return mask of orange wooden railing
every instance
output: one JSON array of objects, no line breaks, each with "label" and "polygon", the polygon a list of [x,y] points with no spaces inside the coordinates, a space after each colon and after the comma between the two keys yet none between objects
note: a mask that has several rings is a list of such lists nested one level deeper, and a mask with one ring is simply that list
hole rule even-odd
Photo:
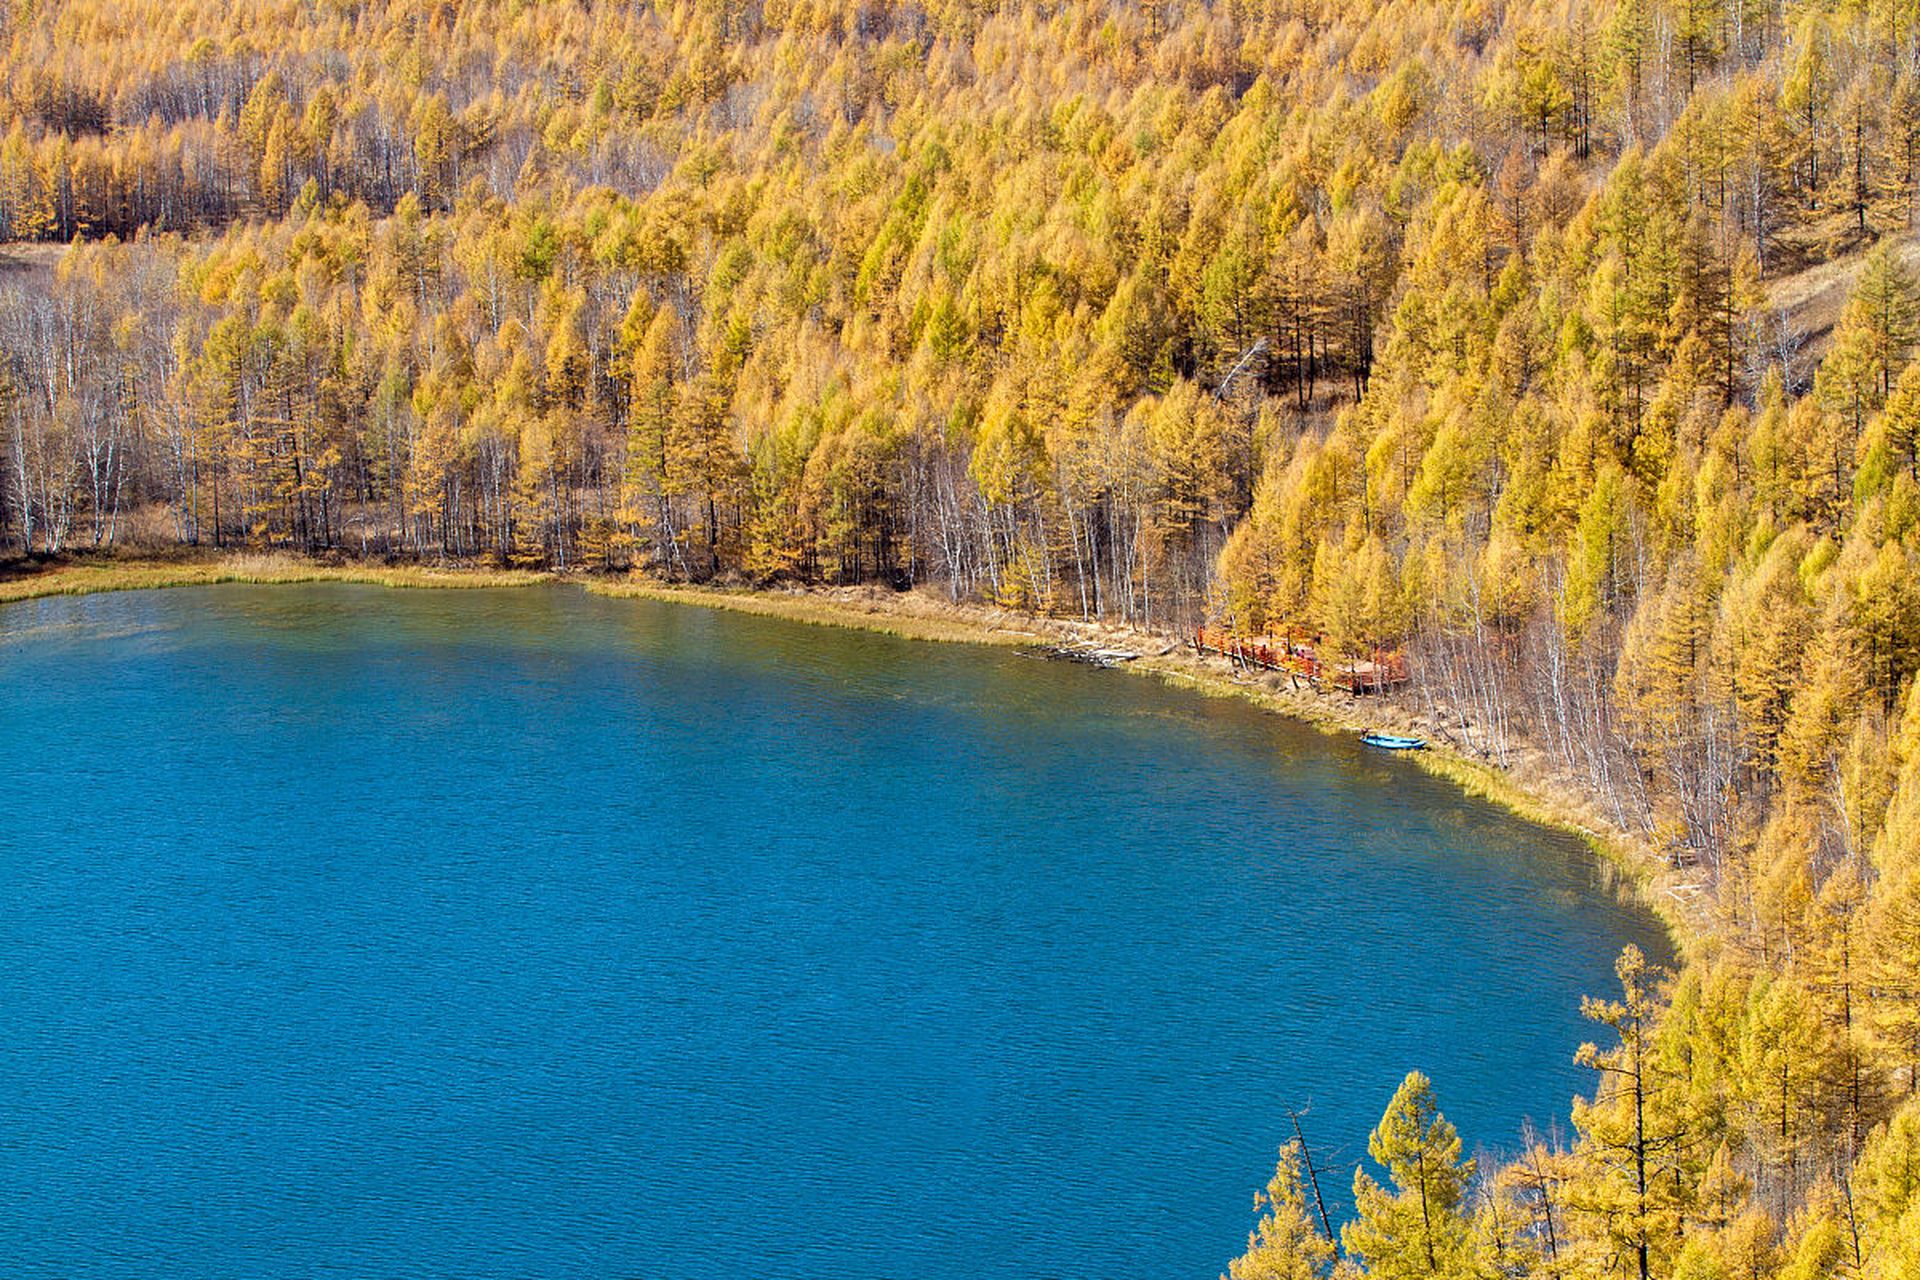
[{"label": "orange wooden railing", "polygon": [[1357,694],[1384,691],[1409,682],[1409,671],[1406,656],[1397,650],[1374,649],[1370,660],[1341,663],[1329,670],[1320,661],[1316,646],[1287,637],[1278,641],[1271,636],[1243,637],[1223,628],[1202,626],[1195,630],[1194,643],[1198,651],[1222,655],[1237,664],[1296,675],[1315,682],[1323,681]]}]

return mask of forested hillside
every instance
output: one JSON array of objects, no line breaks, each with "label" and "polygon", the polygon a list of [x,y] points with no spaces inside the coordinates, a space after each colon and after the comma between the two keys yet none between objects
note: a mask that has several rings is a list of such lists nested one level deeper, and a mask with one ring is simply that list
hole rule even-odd
[{"label": "forested hillside", "polygon": [[[1626,960],[1619,1001],[1595,1005],[1599,1091],[1569,1136],[1472,1178],[1422,1083],[1402,1091],[1376,1145],[1392,1186],[1363,1186],[1341,1266],[1386,1275],[1920,1277],[1920,259],[1920,0],[1787,4],[1766,0],[1222,0],[1218,3],[708,0],[653,5],[537,0],[15,0],[4,23],[0,238],[71,245],[50,268],[29,243],[0,275],[0,541],[20,553],[163,541],[780,582],[931,584],[960,598],[1162,628],[1212,618],[1243,633],[1316,632],[1331,651],[1407,650],[1415,705],[1463,748],[1577,787],[1675,867],[1704,939],[1672,982]],[[1335,1265],[1291,1154],[1271,1188],[1266,1238],[1234,1276],[1310,1276]]]}]

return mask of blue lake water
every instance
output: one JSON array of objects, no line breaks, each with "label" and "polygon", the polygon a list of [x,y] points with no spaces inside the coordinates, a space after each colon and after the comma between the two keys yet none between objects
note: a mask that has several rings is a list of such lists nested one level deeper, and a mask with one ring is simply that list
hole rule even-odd
[{"label": "blue lake water", "polygon": [[1252,1200],[1299,1104],[1343,1203],[1368,1130],[1407,1069],[1424,1068],[1470,1147],[1512,1148],[1524,1118],[1554,1123],[1589,1077],[1573,1065],[1580,994],[1609,990],[1613,955],[1628,940],[1664,954],[1660,933],[1575,840],[1518,823],[1400,761],[1226,701],[1107,671],[553,588],[415,592],[327,585],[197,588],[28,602],[0,609],[0,1254],[9,1277],[762,1277],[809,1279],[1216,1276],[1244,1244]]}]

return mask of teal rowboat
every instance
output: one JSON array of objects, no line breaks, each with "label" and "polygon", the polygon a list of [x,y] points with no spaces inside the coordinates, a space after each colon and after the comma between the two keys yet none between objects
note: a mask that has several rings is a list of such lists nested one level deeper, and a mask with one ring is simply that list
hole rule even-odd
[{"label": "teal rowboat", "polygon": [[1366,745],[1387,750],[1415,750],[1424,749],[1427,745],[1424,739],[1368,731],[1361,735],[1361,741]]}]

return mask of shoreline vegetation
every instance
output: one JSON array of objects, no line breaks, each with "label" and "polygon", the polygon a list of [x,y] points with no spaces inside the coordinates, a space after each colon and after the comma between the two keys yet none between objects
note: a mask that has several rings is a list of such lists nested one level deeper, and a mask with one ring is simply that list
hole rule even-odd
[{"label": "shoreline vegetation", "polygon": [[1181,636],[1112,624],[1036,616],[980,603],[950,601],[926,590],[896,592],[878,586],[771,588],[676,583],[635,574],[621,575],[321,560],[285,552],[235,551],[139,555],[77,555],[0,565],[0,606],[43,597],[220,584],[284,584],[340,582],[418,589],[480,589],[567,582],[600,596],[664,601],[813,625],[870,631],[912,640],[1006,647],[1094,639],[1141,654],[1122,668],[1209,697],[1232,697],[1332,735],[1380,729],[1420,732],[1428,738],[1428,749],[1406,754],[1420,768],[1522,820],[1581,838],[1664,926],[1678,956],[1685,957],[1707,938],[1708,926],[1684,895],[1685,881],[1644,842],[1596,817],[1592,802],[1559,780],[1522,776],[1446,744],[1442,728],[1391,698],[1299,689],[1278,675],[1251,676],[1221,657],[1199,654]]},{"label": "shoreline vegetation", "polygon": [[270,584],[335,581],[413,588],[465,588],[523,586],[550,579],[553,575],[538,571],[372,564],[347,560],[334,562],[280,552],[246,551],[208,554],[65,556],[57,559],[0,564],[0,604],[52,596],[233,583]]}]

